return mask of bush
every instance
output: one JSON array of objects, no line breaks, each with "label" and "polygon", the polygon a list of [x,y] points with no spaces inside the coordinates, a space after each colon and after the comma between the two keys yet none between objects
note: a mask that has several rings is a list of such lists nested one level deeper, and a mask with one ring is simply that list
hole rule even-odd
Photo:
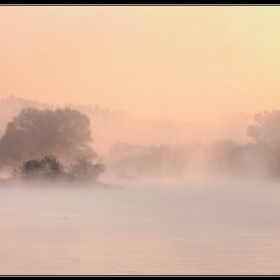
[{"label": "bush", "polygon": [[58,161],[56,157],[51,155],[52,156],[46,156],[40,159],[36,159],[25,161],[22,166],[19,166],[12,171],[12,177],[17,178],[29,179],[40,178],[44,177],[45,178],[51,178],[55,177],[63,172],[64,168],[62,164]]},{"label": "bush", "polygon": [[96,163],[91,159],[92,158],[78,156],[75,162],[71,164],[68,168],[69,173],[77,178],[84,180],[96,180],[99,175],[104,172],[105,172],[105,167],[100,158]]}]

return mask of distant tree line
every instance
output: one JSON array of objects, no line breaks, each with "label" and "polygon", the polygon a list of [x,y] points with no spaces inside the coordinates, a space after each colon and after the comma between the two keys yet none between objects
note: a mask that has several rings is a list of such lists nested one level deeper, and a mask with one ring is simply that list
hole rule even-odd
[{"label": "distant tree line", "polygon": [[[280,111],[275,110],[271,112],[265,111],[255,115],[255,123],[247,127],[247,134],[253,141],[246,144],[239,144],[229,140],[223,140],[210,143],[195,142],[191,144],[151,146],[147,146],[124,143],[117,143],[111,149],[107,157],[107,169],[119,180],[135,180],[145,178],[174,178],[178,181],[198,178],[203,180],[216,179],[271,179],[280,180]],[[39,179],[54,180],[64,179],[73,180],[96,181],[99,175],[105,171],[105,166],[100,157],[92,148],[92,138],[89,117],[77,110],[66,107],[55,109],[45,109],[25,108],[7,124],[5,132],[0,139],[0,168],[14,168],[11,174],[13,178],[19,178],[23,180]]]},{"label": "distant tree line", "polygon": [[203,180],[257,180],[261,179],[270,180],[280,180],[280,110],[275,110],[271,112],[265,111],[254,116],[255,123],[247,127],[247,135],[254,141],[243,144],[239,144],[229,140],[222,140],[209,143],[203,143],[198,141],[191,144],[174,145],[148,146],[138,145],[126,143],[117,143],[111,149],[108,158],[108,166],[114,173],[115,178],[122,180],[137,180],[143,178],[174,178],[178,181],[190,180],[194,179]]}]

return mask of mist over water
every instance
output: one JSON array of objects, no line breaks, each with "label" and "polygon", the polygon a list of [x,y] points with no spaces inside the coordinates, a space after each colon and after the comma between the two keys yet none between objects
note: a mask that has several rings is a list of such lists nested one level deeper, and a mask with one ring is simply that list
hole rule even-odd
[{"label": "mist over water", "polygon": [[250,184],[237,186],[223,185],[206,185],[200,188],[192,186],[166,187],[125,188],[120,190],[94,190],[90,188],[48,188],[15,186],[8,188],[1,188],[0,203],[1,221],[0,236],[0,274],[61,274],[106,275],[133,274],[173,274],[177,275],[198,274],[279,274],[280,246],[279,241],[280,191],[275,186]]},{"label": "mist over water", "polygon": [[[246,129],[251,117],[244,114],[235,115],[219,123],[202,126],[176,121],[161,120],[157,121],[139,120],[122,111],[112,112],[103,108],[69,104],[65,108],[11,96],[0,101],[0,106],[14,108],[3,113],[6,118],[0,124],[3,134],[0,140],[0,170],[1,174],[0,195],[0,274],[15,275],[194,275],[279,274],[280,243],[278,239],[280,212],[279,170],[280,165],[278,125],[279,111],[255,115],[255,124]],[[9,116],[10,122],[4,127],[4,122]],[[249,143],[244,135],[254,138]]]},{"label": "mist over water", "polygon": [[[255,115],[255,125],[250,125],[249,134],[254,141],[241,143],[228,139],[210,141],[211,137],[192,142],[179,136],[181,143],[160,137],[160,131],[156,132],[157,144],[150,144],[142,131],[130,138],[133,142],[118,141],[118,135],[107,143],[105,156],[100,158],[91,137],[102,140],[107,130],[111,133],[129,122],[136,130],[143,125],[147,131],[162,124],[140,123],[121,112],[112,112],[97,108],[80,106],[81,111],[67,107],[61,108],[45,105],[40,109],[36,103],[11,97],[1,103],[19,104],[20,111],[8,124],[0,141],[1,184],[0,189],[0,274],[16,275],[191,275],[279,274],[280,243],[278,239],[280,212],[279,168],[280,164],[278,127],[279,111]],[[22,109],[21,103],[31,103],[33,107]],[[164,133],[172,132],[171,126],[167,126]],[[18,163],[17,169],[10,170]],[[177,132],[185,130],[181,126]]]},{"label": "mist over water", "polygon": [[3,42],[0,46],[0,235],[0,274],[81,275],[125,275],[256,274],[280,274],[279,263],[280,136],[279,61],[279,7],[201,7],[195,6],[161,7],[113,6],[69,7],[0,7],[0,35]]},{"label": "mist over water", "polygon": [[[103,158],[106,170],[101,179],[111,184],[128,185],[166,184],[225,182],[264,180],[273,180],[278,178],[280,162],[277,148],[276,150],[265,143],[252,141],[248,136],[247,128],[254,123],[253,116],[249,114],[229,114],[212,123],[193,123],[184,121],[158,120],[143,120],[135,119],[130,113],[123,111],[111,111],[105,108],[71,104],[67,105],[69,109],[52,104],[44,103],[14,96],[0,100],[0,106],[3,117],[0,122],[0,131],[2,135],[0,143],[0,171],[1,177],[9,177],[12,168],[21,164],[25,160],[37,158],[52,154],[58,157],[58,161],[67,166],[71,163],[77,154],[97,154]],[[17,125],[15,118],[21,118],[22,123],[24,123],[22,112],[28,108],[37,116],[46,117],[44,123],[41,118],[36,120],[36,128],[32,128],[33,124],[30,119],[30,126],[22,128],[17,135],[7,123],[13,121]],[[78,121],[76,128],[84,126],[84,131],[75,130],[70,138],[66,129],[62,134],[65,125],[71,130],[70,124],[74,115],[65,117],[65,123],[55,118],[68,112],[82,113],[87,121],[87,126]],[[277,115],[272,121],[272,132],[277,131]],[[87,136],[91,132],[91,143]],[[66,144],[69,140],[73,141],[71,145]],[[25,129],[31,130],[25,135]],[[278,138],[277,132],[272,138]],[[41,130],[41,134],[37,132]]]}]

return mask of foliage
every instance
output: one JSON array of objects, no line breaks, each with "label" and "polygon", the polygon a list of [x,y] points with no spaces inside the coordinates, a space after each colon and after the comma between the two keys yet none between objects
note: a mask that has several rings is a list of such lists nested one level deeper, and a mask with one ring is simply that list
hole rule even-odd
[{"label": "foliage", "polygon": [[279,147],[280,145],[280,110],[273,110],[272,112],[266,111],[259,113],[254,116],[255,124],[253,125],[248,126],[247,131],[247,135],[252,138],[255,142],[261,142],[269,144],[272,147]]},{"label": "foliage", "polygon": [[68,168],[68,172],[78,178],[88,180],[96,180],[99,175],[104,172],[105,172],[105,167],[100,158],[96,163],[92,158],[89,157],[83,156],[78,156],[75,161],[75,162],[70,164]]},{"label": "foliage", "polygon": [[62,173],[64,169],[63,165],[59,162],[55,156],[45,156],[44,158],[38,159],[29,160],[24,162],[23,165],[16,168],[12,171],[12,177],[21,178],[33,178],[48,177],[50,178],[58,175]]},{"label": "foliage", "polygon": [[26,161],[20,166],[14,168],[11,174],[11,178],[26,179],[42,179],[46,180],[67,179],[73,182],[82,181],[89,181],[93,182],[97,180],[98,176],[105,171],[105,167],[103,164],[101,159],[95,163],[92,158],[86,157],[77,157],[76,161],[67,168],[68,172],[64,172],[65,168],[57,159],[57,157],[50,155],[51,156],[46,156],[40,159],[34,159]]},{"label": "foliage", "polygon": [[90,146],[92,140],[91,136],[90,121],[86,115],[76,110],[65,107],[64,109],[49,110],[51,109],[40,110],[33,108],[28,108],[22,109],[20,113],[12,121],[8,123],[4,134],[0,140],[0,155],[4,165],[18,163],[33,157],[37,158],[47,154],[55,154],[63,158],[70,160],[79,155],[90,155],[97,158],[97,155]]},{"label": "foliage", "polygon": [[99,175],[104,172],[105,172],[105,167],[100,158],[97,162],[95,162],[89,157],[85,157],[78,156],[75,162],[71,164],[68,168],[68,172],[72,175],[73,175],[77,178],[87,180],[96,180]]}]

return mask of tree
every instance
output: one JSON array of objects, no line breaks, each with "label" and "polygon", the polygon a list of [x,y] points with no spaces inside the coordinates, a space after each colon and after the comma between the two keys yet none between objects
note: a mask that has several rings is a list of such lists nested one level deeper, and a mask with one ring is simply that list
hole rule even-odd
[{"label": "tree", "polygon": [[12,171],[12,177],[16,178],[27,179],[36,179],[40,178],[49,179],[54,178],[61,174],[62,173],[64,169],[63,165],[59,162],[55,156],[46,156],[40,159],[34,159],[26,161],[20,166],[16,168]]},{"label": "tree", "polygon": [[90,145],[92,141],[89,118],[84,114],[76,110],[65,107],[64,109],[49,110],[51,109],[40,110],[33,108],[28,108],[22,109],[20,113],[12,121],[8,123],[4,134],[0,140],[0,156],[2,160],[2,164],[12,164],[21,162],[30,158],[37,158],[47,154],[55,154],[64,159],[69,160],[73,159],[77,156],[89,155],[97,158],[97,154],[93,150]]},{"label": "tree", "polygon": [[68,168],[68,172],[72,175],[73,175],[77,178],[83,180],[88,180],[95,181],[100,174],[104,172],[105,172],[105,167],[103,164],[101,159],[100,159],[96,162],[94,162],[92,158],[83,156],[85,157],[78,156],[75,162],[71,164]]},{"label": "tree", "polygon": [[253,139],[256,143],[264,143],[268,144],[273,148],[278,147],[276,148],[280,147],[280,110],[273,110],[272,112],[266,111],[259,113],[254,116],[255,124],[256,125],[252,125],[248,126],[247,131],[247,135]]},{"label": "tree", "polygon": [[[271,177],[280,177],[280,110],[273,110],[272,112],[266,111],[259,113],[254,116],[255,121],[255,125],[252,125],[247,128],[247,135],[251,137],[255,141],[254,154],[258,156],[261,167],[260,169],[264,170],[267,169],[267,174]],[[257,160],[254,161],[256,164]]]}]

